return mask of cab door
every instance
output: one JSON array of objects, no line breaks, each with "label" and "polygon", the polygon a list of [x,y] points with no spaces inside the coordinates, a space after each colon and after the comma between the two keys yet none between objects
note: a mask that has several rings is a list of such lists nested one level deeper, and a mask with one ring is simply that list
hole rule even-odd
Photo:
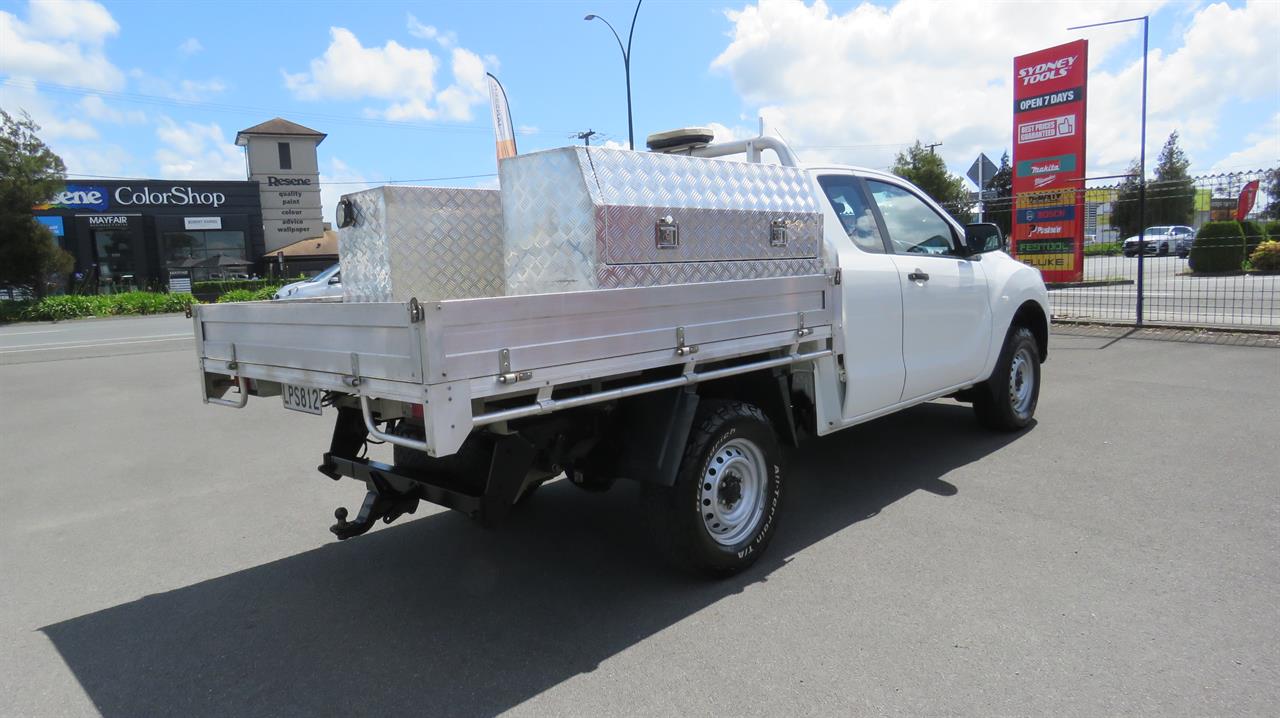
[{"label": "cab door", "polygon": [[903,337],[902,352],[907,376],[900,400],[908,401],[975,380],[985,365],[992,329],[992,317],[985,274],[979,257],[967,258],[960,255],[960,239],[953,225],[934,204],[906,185],[879,178],[867,178],[867,186],[889,242],[891,256],[901,282],[903,314]]},{"label": "cab door", "polygon": [[893,406],[900,400],[906,374],[902,353],[902,296],[899,274],[872,208],[862,179],[852,174],[833,171],[818,173],[817,181],[828,202],[824,210],[825,247],[834,252],[842,274],[840,332],[844,338],[843,373],[845,379],[841,418],[846,421]]}]

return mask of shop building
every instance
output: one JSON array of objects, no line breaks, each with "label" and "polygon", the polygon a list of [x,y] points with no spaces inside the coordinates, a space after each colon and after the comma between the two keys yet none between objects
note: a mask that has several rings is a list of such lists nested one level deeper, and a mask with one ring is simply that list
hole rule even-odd
[{"label": "shop building", "polygon": [[187,181],[140,179],[119,181],[98,180],[70,182],[47,203],[34,207],[36,218],[51,230],[61,247],[74,256],[77,282],[90,291],[113,292],[131,289],[168,289],[171,278],[180,286],[189,281],[254,273],[265,251],[260,187],[256,181]]}]

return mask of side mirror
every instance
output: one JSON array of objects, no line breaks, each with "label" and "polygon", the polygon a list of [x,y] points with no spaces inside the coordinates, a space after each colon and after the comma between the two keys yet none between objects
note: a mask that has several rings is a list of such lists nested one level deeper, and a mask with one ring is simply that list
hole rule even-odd
[{"label": "side mirror", "polygon": [[1005,241],[1000,229],[995,223],[973,223],[965,226],[965,233],[964,242],[967,255],[976,255],[1005,249]]}]

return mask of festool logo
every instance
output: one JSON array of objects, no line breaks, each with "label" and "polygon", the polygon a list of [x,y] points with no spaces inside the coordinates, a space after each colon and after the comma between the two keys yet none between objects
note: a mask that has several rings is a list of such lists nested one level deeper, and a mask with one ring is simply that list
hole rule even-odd
[{"label": "festool logo", "polygon": [[57,193],[47,202],[36,206],[35,209],[90,209],[98,211],[105,210],[108,205],[108,195],[104,187],[93,185],[81,185],[67,184],[63,190]]}]

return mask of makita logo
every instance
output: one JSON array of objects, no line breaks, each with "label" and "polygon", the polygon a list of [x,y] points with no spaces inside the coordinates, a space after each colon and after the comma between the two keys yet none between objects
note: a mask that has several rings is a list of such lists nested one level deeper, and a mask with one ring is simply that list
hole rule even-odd
[{"label": "makita logo", "polygon": [[1054,160],[1038,163],[1033,162],[1030,167],[1030,172],[1032,175],[1057,172],[1062,169],[1061,162]]},{"label": "makita logo", "polygon": [[304,177],[284,177],[268,176],[268,186],[272,187],[279,186],[311,186],[311,179]]},{"label": "makita logo", "polygon": [[1031,229],[1029,234],[1032,236],[1039,235],[1058,235],[1063,234],[1063,225],[1036,225]]},{"label": "makita logo", "polygon": [[1038,189],[1044,187],[1053,182],[1058,178],[1055,174],[1034,178],[1034,188]]},{"label": "makita logo", "polygon": [[1027,86],[1054,79],[1065,77],[1076,62],[1078,56],[1069,56],[1055,61],[1038,64],[1032,67],[1018,69],[1018,76],[1023,86]]}]

